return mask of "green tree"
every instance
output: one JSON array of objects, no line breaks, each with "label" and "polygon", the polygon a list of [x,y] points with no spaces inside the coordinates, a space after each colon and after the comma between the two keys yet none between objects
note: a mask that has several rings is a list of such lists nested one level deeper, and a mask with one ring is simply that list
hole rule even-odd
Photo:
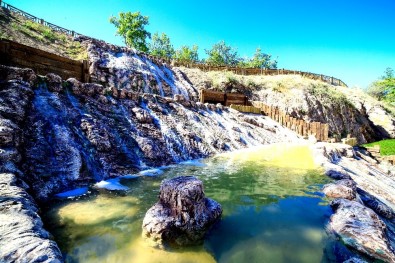
[{"label": "green tree", "polygon": [[251,59],[245,60],[239,65],[243,67],[254,68],[274,69],[278,68],[277,67],[277,61],[275,60],[271,60],[271,55],[266,54],[262,52],[260,48],[257,48],[254,55]]},{"label": "green tree", "polygon": [[145,26],[149,24],[149,19],[147,16],[143,16],[138,12],[121,12],[119,14],[119,18],[111,16],[109,20],[117,29],[116,35],[123,36],[125,44],[129,47],[131,47],[144,52],[148,52],[148,49],[146,41],[147,38],[151,38],[151,34],[146,30],[145,31]]},{"label": "green tree", "polygon": [[394,70],[391,68],[387,68],[385,71],[385,75],[383,76],[378,80],[374,82],[368,87],[367,92],[370,95],[378,99],[379,100],[383,100],[391,103],[395,103],[395,79]]},{"label": "green tree", "polygon": [[197,45],[193,45],[192,48],[191,48],[187,46],[181,46],[181,48],[177,50],[176,49],[175,57],[178,61],[183,62],[189,63],[192,62],[197,62],[199,61],[198,56],[198,47]]},{"label": "green tree", "polygon": [[163,32],[160,36],[157,32],[152,36],[152,40],[149,46],[149,51],[151,55],[164,58],[168,58],[170,59],[174,56],[175,52],[173,47],[170,41],[170,38],[164,33]]},{"label": "green tree", "polygon": [[206,60],[206,63],[211,64],[217,66],[236,66],[239,62],[240,59],[236,50],[230,46],[229,46],[224,42],[226,41],[221,41],[215,44],[214,44],[210,50],[205,50],[205,51],[208,56]]}]

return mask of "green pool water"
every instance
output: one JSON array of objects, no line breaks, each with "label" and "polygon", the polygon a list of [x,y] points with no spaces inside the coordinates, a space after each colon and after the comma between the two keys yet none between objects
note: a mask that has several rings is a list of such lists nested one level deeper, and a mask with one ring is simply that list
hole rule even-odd
[{"label": "green pool water", "polygon": [[[155,177],[142,177],[120,181],[131,189],[124,194],[119,194],[102,191],[74,200],[61,201],[49,207],[45,216],[46,223],[65,256],[66,262],[249,262],[327,262],[328,255],[324,251],[331,238],[326,233],[325,228],[331,213],[328,203],[319,192],[322,185],[330,181],[315,165],[308,145],[292,145],[276,144],[217,156],[202,161],[206,166],[179,165],[165,169],[162,175]],[[182,175],[194,175],[204,182],[206,196],[220,202],[223,208],[223,216],[221,222],[214,227],[202,245],[167,251],[151,248],[141,237],[141,225],[145,213],[157,200],[160,183],[164,179]]]}]

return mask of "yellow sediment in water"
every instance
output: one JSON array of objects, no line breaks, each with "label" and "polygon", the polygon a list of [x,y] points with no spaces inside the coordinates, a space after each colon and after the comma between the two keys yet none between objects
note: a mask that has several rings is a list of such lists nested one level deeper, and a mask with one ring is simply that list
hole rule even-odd
[{"label": "yellow sediment in water", "polygon": [[[61,247],[73,261],[82,262],[179,262],[216,262],[213,256],[201,246],[178,250],[168,251],[152,248],[143,239],[141,235],[142,220],[146,211],[156,200],[160,182],[164,177],[191,174],[190,170],[185,171],[185,166],[181,166],[173,170],[167,171],[162,178],[144,178],[134,181],[125,182],[131,188],[130,193],[124,196],[117,196],[106,194],[101,194],[93,198],[68,203],[54,208],[49,213],[59,226],[53,234],[60,240],[64,242]],[[256,202],[258,206],[266,204],[264,200],[271,195],[275,195],[279,197],[290,196],[303,196],[306,184],[306,171],[316,170],[309,144],[290,145],[286,144],[273,144],[219,155],[206,161],[207,166],[202,168],[194,168],[202,173],[202,177],[205,181],[206,195],[224,204],[224,217],[231,216],[235,212],[231,208],[238,205],[243,205],[243,200],[237,196],[245,196]],[[236,262],[243,261],[251,249],[254,255],[259,255],[259,251],[268,255],[264,259],[281,260],[283,251],[280,247],[252,239],[241,242],[221,256],[221,262]],[[322,231],[312,228],[303,230],[304,239],[314,242],[320,242]],[[304,251],[298,259],[315,252]],[[250,173],[251,177],[242,178],[246,173]],[[210,176],[218,177],[209,180]],[[259,261],[258,257],[251,260]],[[263,240],[270,237],[262,237]],[[276,205],[270,208],[275,209]],[[266,234],[270,232],[268,228]]]},{"label": "yellow sediment in water", "polygon": [[314,169],[318,168],[313,159],[312,152],[310,147],[311,145],[306,143],[296,144],[291,145],[284,143],[278,143],[265,146],[261,146],[237,151],[231,153],[227,153],[218,155],[218,157],[224,157],[229,160],[229,162],[237,161],[252,162],[256,163],[258,165],[264,163],[270,163],[270,166],[285,168],[291,168],[305,170]]},{"label": "yellow sediment in water", "polygon": [[[194,247],[189,250],[183,250],[182,253],[162,250],[151,247],[145,242],[141,236],[141,221],[136,218],[137,214],[145,213],[145,211],[139,211],[138,198],[129,196],[119,197],[114,201],[114,197],[103,195],[99,195],[95,199],[88,202],[81,202],[71,203],[59,209],[57,213],[60,222],[68,227],[68,237],[75,239],[82,235],[98,236],[94,239],[89,239],[89,243],[85,244],[84,243],[78,244],[78,250],[70,253],[74,258],[81,262],[145,262],[149,263],[168,262],[215,262],[214,258],[201,247]],[[100,247],[107,243],[107,245],[102,251]],[[122,232],[118,231],[120,227]]]}]

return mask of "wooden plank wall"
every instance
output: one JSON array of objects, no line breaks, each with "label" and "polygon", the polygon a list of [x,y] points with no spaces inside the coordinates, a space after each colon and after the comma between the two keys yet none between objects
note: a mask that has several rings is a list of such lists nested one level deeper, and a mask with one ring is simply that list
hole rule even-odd
[{"label": "wooden plank wall", "polygon": [[225,106],[230,106],[231,104],[242,105],[247,105],[248,101],[248,97],[243,94],[235,93],[227,93],[209,90],[201,90],[200,93],[200,102],[205,103],[212,103],[214,104],[219,103]]},{"label": "wooden plank wall", "polygon": [[314,135],[318,141],[328,141],[329,127],[328,123],[312,122],[307,122],[302,119],[298,119],[291,116],[287,113],[282,111],[276,106],[270,106],[258,101],[252,101],[253,107],[260,108],[263,114],[268,116],[274,120],[278,122],[283,126],[288,128],[302,136],[306,137],[310,135]]},{"label": "wooden plank wall", "polygon": [[89,82],[89,66],[87,61],[77,61],[31,47],[7,40],[0,40],[0,64],[11,66],[26,68],[30,68],[34,70],[36,74],[45,75],[48,73],[54,73],[65,79],[73,77],[83,82]]},{"label": "wooden plank wall", "polygon": [[261,114],[261,109],[253,106],[238,105],[232,104],[231,103],[230,108],[231,108],[241,112],[250,113]]}]

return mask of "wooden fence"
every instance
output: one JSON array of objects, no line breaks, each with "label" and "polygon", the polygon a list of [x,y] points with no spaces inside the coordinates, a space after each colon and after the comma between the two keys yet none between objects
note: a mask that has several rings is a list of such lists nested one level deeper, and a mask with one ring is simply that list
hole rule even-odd
[{"label": "wooden fence", "polygon": [[208,64],[194,63],[184,63],[177,61],[167,61],[174,66],[183,66],[189,68],[197,68],[201,70],[206,72],[211,71],[227,71],[232,72],[236,74],[243,75],[299,75],[310,79],[317,80],[333,85],[348,87],[342,80],[332,77],[320,74],[313,73],[301,71],[282,69],[270,69],[248,68],[231,67],[223,66],[213,66]]},{"label": "wooden fence", "polygon": [[312,122],[307,122],[302,119],[295,118],[280,110],[279,107],[266,105],[262,102],[256,101],[249,101],[247,96],[243,94],[233,93],[227,93],[209,90],[200,90],[200,102],[205,103],[220,103],[223,105],[228,106],[239,111],[244,112],[261,114],[261,113],[269,117],[278,122],[283,126],[288,128],[302,136],[306,137],[310,135],[314,135],[318,141],[328,141],[329,127],[328,123]]},{"label": "wooden fence", "polygon": [[260,114],[262,113],[261,108],[256,107],[252,106],[239,105],[231,104],[230,107],[231,108],[241,112],[250,113]]},{"label": "wooden fence", "polygon": [[207,90],[200,90],[200,102],[205,103],[212,103],[214,104],[219,103],[225,106],[230,106],[231,104],[240,105],[247,105],[248,103],[248,97],[243,94],[235,93],[227,93],[215,91]]},{"label": "wooden fence", "polygon": [[89,68],[88,61],[84,60],[82,61],[78,61],[70,59],[47,52],[8,40],[0,40],[0,64],[11,66],[30,68],[34,70],[36,74],[44,75],[48,73],[55,73],[65,79],[73,77],[83,82],[89,82]]},{"label": "wooden fence", "polygon": [[252,101],[253,106],[261,109],[262,113],[270,117],[274,120],[278,122],[283,126],[288,128],[302,136],[306,137],[310,135],[314,135],[318,141],[328,141],[329,127],[328,123],[312,122],[306,122],[305,120],[296,118],[291,116],[287,113],[282,111],[276,106],[270,106],[258,101]]},{"label": "wooden fence", "polygon": [[[270,69],[248,68],[233,67],[221,66],[214,66],[209,64],[184,62],[173,60],[166,59],[162,58],[153,58],[149,54],[145,54],[150,58],[157,61],[162,61],[168,65],[177,66],[182,66],[190,68],[198,68],[205,72],[210,71],[227,71],[242,75],[300,75],[304,77],[325,82],[334,85],[348,87],[342,80],[332,77],[324,75],[307,72],[293,70],[281,69]],[[83,36],[84,38],[93,39],[93,38],[77,33],[75,31],[64,28],[53,24],[19,9],[0,0],[0,6],[20,15],[35,22],[39,23],[46,26],[50,28],[54,31],[67,34],[75,37],[78,36]]]}]

